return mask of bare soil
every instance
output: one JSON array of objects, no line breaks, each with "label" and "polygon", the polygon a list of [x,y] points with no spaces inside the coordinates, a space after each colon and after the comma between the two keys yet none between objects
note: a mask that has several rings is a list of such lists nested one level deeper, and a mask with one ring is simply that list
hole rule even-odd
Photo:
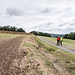
[{"label": "bare soil", "polygon": [[17,58],[19,55],[19,51],[18,50],[21,43],[24,37],[22,36],[19,36],[12,38],[8,40],[7,39],[5,40],[2,41],[4,42],[0,41],[0,74],[3,75],[8,75],[7,72],[9,72],[9,67],[10,69],[11,64],[15,58]]}]

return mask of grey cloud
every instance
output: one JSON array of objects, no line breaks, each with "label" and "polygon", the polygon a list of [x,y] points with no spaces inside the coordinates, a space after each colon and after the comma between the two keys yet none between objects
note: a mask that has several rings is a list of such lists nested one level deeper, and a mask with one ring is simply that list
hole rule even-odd
[{"label": "grey cloud", "polygon": [[53,28],[47,29],[48,32],[52,32],[57,33],[58,31],[61,35],[61,33],[66,33],[64,34],[69,33],[75,31],[75,29],[71,28],[61,29],[60,27],[58,28]]},{"label": "grey cloud", "polygon": [[40,27],[40,25],[39,25],[32,27],[32,29],[36,29]]},{"label": "grey cloud", "polygon": [[43,13],[48,13],[53,11],[55,9],[52,7],[50,8],[49,7],[45,8],[42,12]]},{"label": "grey cloud", "polygon": [[75,22],[75,18],[73,21]]},{"label": "grey cloud", "polygon": [[43,26],[42,24],[38,25],[35,26],[31,28],[33,29],[37,29]]},{"label": "grey cloud", "polygon": [[58,14],[62,12],[61,11],[57,11]]},{"label": "grey cloud", "polygon": [[75,25],[75,23],[71,23],[70,25]]},{"label": "grey cloud", "polygon": [[65,25],[69,23],[67,22],[64,23],[59,25],[60,27]]},{"label": "grey cloud", "polygon": [[66,11],[64,10],[68,11],[72,11],[72,8],[70,7],[66,8],[63,10]]},{"label": "grey cloud", "polygon": [[56,12],[59,14],[63,12],[68,13],[66,14],[71,13],[72,9],[73,8],[70,7],[66,8],[60,11],[60,10]]},{"label": "grey cloud", "polygon": [[49,26],[55,23],[53,22],[47,22],[49,23],[45,23],[45,25]]},{"label": "grey cloud", "polygon": [[32,29],[37,29],[41,27],[43,28],[44,27],[48,28],[50,25],[54,24],[54,22],[47,22],[49,23],[42,24],[32,27]]},{"label": "grey cloud", "polygon": [[16,8],[9,8],[6,10],[6,14],[11,15],[9,16],[14,16],[12,15],[16,16],[20,16],[24,14],[24,12]]},{"label": "grey cloud", "polygon": [[[45,27],[45,25],[41,24],[39,25],[38,25],[31,29],[33,29],[33,30],[45,32],[45,31],[51,33],[51,32],[54,33],[61,33],[59,34],[64,33],[62,34],[66,33],[69,33],[75,31],[75,28],[68,28],[70,27],[65,28],[57,27],[59,28],[55,27]],[[64,23],[65,25],[69,23],[67,22]]]},{"label": "grey cloud", "polygon": [[71,7],[67,8],[62,11],[66,12],[63,14],[63,17],[71,17],[75,16],[75,14]]}]

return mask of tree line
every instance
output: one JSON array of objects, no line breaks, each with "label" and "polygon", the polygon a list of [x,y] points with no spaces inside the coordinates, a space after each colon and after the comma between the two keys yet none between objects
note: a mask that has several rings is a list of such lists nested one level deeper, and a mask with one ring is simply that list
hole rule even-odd
[{"label": "tree line", "polygon": [[40,32],[34,31],[29,32],[32,33],[36,35],[42,36],[51,37],[51,35],[47,33]]},{"label": "tree line", "polygon": [[18,27],[7,25],[9,26],[5,26],[1,27],[0,25],[0,30],[7,31],[11,31],[20,32],[24,32],[26,31],[21,28],[16,28]]},{"label": "tree line", "polygon": [[71,33],[65,35],[65,36],[62,38],[71,39],[75,40],[75,32],[71,32]]}]

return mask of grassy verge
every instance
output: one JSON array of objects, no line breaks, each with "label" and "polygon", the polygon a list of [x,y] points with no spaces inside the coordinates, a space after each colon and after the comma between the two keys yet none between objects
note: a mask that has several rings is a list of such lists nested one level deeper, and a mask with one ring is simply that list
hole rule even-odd
[{"label": "grassy verge", "polygon": [[[42,41],[38,38],[36,36],[35,40],[36,40],[38,44],[38,48],[44,48],[42,49],[49,53],[51,53],[55,58],[56,56],[56,60],[55,63],[59,63],[62,67],[63,65],[65,69],[73,75],[75,75],[75,54],[72,54],[63,50],[61,50],[57,48],[46,43]],[[49,65],[48,61],[46,64]]]},{"label": "grassy verge", "polygon": [[37,41],[38,45],[38,49],[42,48],[46,49],[44,50],[51,53],[54,51],[58,49],[58,48],[48,44],[42,41],[38,38],[36,36],[35,40]]}]

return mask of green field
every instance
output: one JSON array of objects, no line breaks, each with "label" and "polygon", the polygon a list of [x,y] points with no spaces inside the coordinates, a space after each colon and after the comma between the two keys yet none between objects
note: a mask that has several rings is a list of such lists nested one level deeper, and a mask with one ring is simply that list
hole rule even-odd
[{"label": "green field", "polygon": [[0,38],[5,37],[15,36],[13,35],[15,34],[10,34],[0,33]]},{"label": "green field", "polygon": [[[63,44],[71,47],[75,47],[75,40],[67,39],[63,39]],[[45,38],[52,41],[57,43],[57,38],[51,37],[43,37]]]},{"label": "green field", "polygon": [[0,33],[0,38],[5,37],[10,37],[17,36],[21,36],[18,34],[10,34],[4,33]]}]

